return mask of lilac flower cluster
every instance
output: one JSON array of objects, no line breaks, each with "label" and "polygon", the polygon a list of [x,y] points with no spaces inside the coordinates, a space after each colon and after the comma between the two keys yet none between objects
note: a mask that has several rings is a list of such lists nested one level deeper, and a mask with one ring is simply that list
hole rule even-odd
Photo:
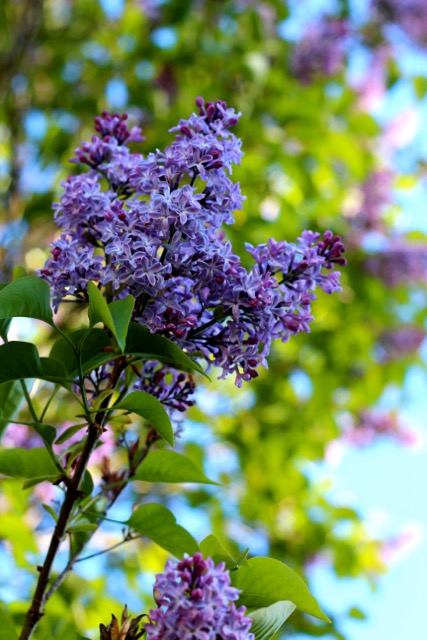
[{"label": "lilac flower cluster", "polygon": [[423,46],[427,46],[427,5],[425,0],[374,0],[372,6],[373,18],[387,24],[388,23],[397,24],[416,45]]},{"label": "lilac flower cluster", "polygon": [[410,446],[415,444],[417,439],[415,434],[407,425],[403,424],[400,418],[394,413],[389,413],[376,410],[367,410],[361,412],[356,421],[351,421],[344,430],[343,439],[346,443],[356,447],[360,447],[367,446],[379,437],[388,437],[403,445]]},{"label": "lilac flower cluster", "polygon": [[345,20],[325,18],[307,27],[302,39],[297,43],[293,51],[291,62],[291,67],[294,75],[304,83],[310,83],[318,76],[328,77],[339,73],[343,67],[347,38],[349,34],[349,26]]},{"label": "lilac flower cluster", "polygon": [[229,573],[225,568],[225,564],[221,563],[216,566],[210,558],[204,559],[201,553],[195,553],[193,557],[186,556],[181,562],[167,562],[164,573],[157,575],[154,587],[155,598],[159,608],[149,612],[149,621],[145,626],[147,640],[218,640],[254,640],[254,635],[249,631],[253,621],[245,615],[245,607],[236,608],[235,603],[241,591],[231,586]]},{"label": "lilac flower cluster", "polygon": [[233,211],[241,208],[243,200],[239,184],[231,181],[232,165],[241,163],[241,142],[228,129],[238,122],[239,116],[223,102],[206,103],[199,97],[195,103],[199,110],[173,128],[176,138],[165,150],[143,156],[129,152],[128,142],[141,140],[139,128],[128,130],[123,116],[105,114],[96,120],[97,136],[77,149],[75,159],[90,166],[90,172],[68,178],[59,204],[55,205],[55,218],[63,233],[52,245],[52,254],[41,273],[51,286],[55,308],[67,295],[85,301],[87,285],[92,280],[105,290],[108,300],[131,294],[136,298],[134,320],[175,341],[187,351],[222,369],[222,377],[233,372],[237,384],[257,376],[257,366],[265,363],[273,339],[285,341],[300,331],[309,331],[310,309],[314,288],[320,287],[329,294],[339,289],[339,273],[332,269],[345,263],[341,239],[328,230],[321,240],[319,234],[305,231],[296,244],[271,240],[266,244],[246,247],[256,263],[251,271],[244,268],[221,230],[221,225],[233,223]]},{"label": "lilac flower cluster", "polygon": [[381,336],[379,342],[380,352],[379,354],[382,361],[386,362],[405,357],[405,356],[414,354],[420,347],[426,336],[426,330],[420,327],[413,325],[402,325],[384,332]]},{"label": "lilac flower cluster", "polygon": [[392,204],[393,198],[392,190],[393,176],[392,170],[383,169],[372,172],[362,186],[362,194],[363,198],[361,206],[353,221],[357,229],[365,231],[381,231],[383,228],[383,215],[388,205]]},{"label": "lilac flower cluster", "polygon": [[175,410],[182,412],[194,404],[193,396],[195,389],[195,383],[193,377],[177,371],[166,366],[161,366],[157,363],[152,361],[146,361],[138,375],[138,380],[134,386],[135,389],[147,392],[154,396],[171,412]]},{"label": "lilac flower cluster", "polygon": [[393,287],[409,282],[415,283],[420,282],[425,282],[427,274],[427,245],[422,243],[407,243],[404,241],[397,241],[385,249],[371,256],[366,260],[365,267],[367,272],[379,278],[388,286]]}]

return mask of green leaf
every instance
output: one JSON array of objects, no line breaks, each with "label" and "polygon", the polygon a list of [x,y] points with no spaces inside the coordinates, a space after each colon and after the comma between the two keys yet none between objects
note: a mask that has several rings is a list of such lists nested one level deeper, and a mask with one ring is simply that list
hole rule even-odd
[{"label": "green leaf", "polygon": [[202,553],[205,558],[209,557],[213,559],[216,564],[220,562],[225,562],[227,568],[232,568],[236,567],[236,563],[233,559],[228,553],[216,537],[213,534],[209,534],[200,544],[200,549]]},{"label": "green leaf", "polygon": [[348,612],[349,616],[355,619],[364,620],[366,619],[366,614],[360,609],[356,607],[352,607]]},{"label": "green leaf", "polygon": [[292,614],[296,607],[294,603],[287,601],[279,601],[269,606],[254,610],[247,613],[248,617],[252,618],[253,622],[250,632],[255,634],[255,640],[269,640],[281,627],[288,617]]},{"label": "green leaf", "polygon": [[45,511],[50,515],[51,515],[55,522],[57,522],[58,517],[56,513],[53,508],[50,505],[43,503],[42,502],[42,506]]},{"label": "green leaf", "polygon": [[176,523],[176,519],[172,512],[162,505],[158,504],[147,504],[138,508],[132,515],[126,524],[134,530],[140,533],[154,542],[167,551],[179,558],[183,557],[184,553],[191,555],[198,551],[198,546],[196,541],[187,530]]},{"label": "green leaf", "polygon": [[172,425],[169,417],[160,401],[152,395],[142,391],[136,391],[131,393],[119,403],[114,405],[114,409],[123,409],[135,413],[150,422],[167,442],[173,446],[174,441]]},{"label": "green leaf", "polygon": [[52,483],[54,483],[57,479],[58,481],[58,473],[54,474],[56,475],[48,475],[38,476],[25,481],[22,486],[22,489],[27,489],[46,481]]},{"label": "green leaf", "polygon": [[62,364],[55,359],[48,357],[41,357],[40,360],[43,369],[44,379],[59,384],[64,387],[69,388],[72,381],[69,378],[66,370]]},{"label": "green leaf", "polygon": [[4,319],[0,320],[0,336],[3,340],[7,340],[8,331],[11,323],[11,319],[7,318],[9,319]]},{"label": "green leaf", "polygon": [[49,454],[45,449],[40,448],[28,449],[17,448],[13,449],[5,449],[0,452],[0,473],[8,476],[15,477],[32,478],[32,479],[49,476],[58,476],[58,471],[52,459]]},{"label": "green leaf", "polygon": [[90,640],[90,639],[84,636],[83,636],[76,631],[76,633],[75,640]]},{"label": "green leaf", "polygon": [[51,425],[43,423],[35,422],[29,422],[28,425],[32,427],[41,437],[46,445],[51,447],[55,439],[56,435],[56,429]]},{"label": "green leaf", "polygon": [[56,383],[68,388],[69,384],[65,370],[60,363],[50,358],[40,358],[35,345],[26,342],[12,341],[0,346],[0,384],[8,382],[30,378],[37,378]]},{"label": "green leaf", "polygon": [[236,561],[236,565],[239,566],[248,566],[249,562],[247,558],[249,551],[250,550],[248,546],[241,555]]},{"label": "green leaf", "polygon": [[[80,356],[84,375],[104,363],[109,362],[112,358],[112,354],[111,350],[112,346],[111,340],[107,333],[101,329],[93,329],[89,331],[86,329],[81,329],[71,333],[67,336],[76,347],[85,339],[81,347]],[[72,378],[78,376],[78,365],[76,353],[68,341],[61,337],[53,344],[49,357],[60,362],[66,370],[69,377]],[[110,349],[110,351],[104,351],[104,349]]]},{"label": "green leaf", "polygon": [[94,523],[86,522],[77,522],[77,523],[70,525],[67,529],[68,532],[73,533],[77,532],[94,531],[98,529],[98,525]]},{"label": "green leaf", "polygon": [[173,342],[162,336],[150,333],[148,329],[134,322],[130,322],[126,346],[126,353],[134,355],[143,360],[155,360],[170,365],[174,368],[188,372],[196,372],[201,373],[206,377],[208,377],[198,363],[194,361]]},{"label": "green leaf", "polygon": [[94,484],[92,476],[88,470],[86,470],[83,479],[80,486],[80,490],[84,492],[85,496],[86,497],[91,495],[94,488]]},{"label": "green leaf", "polygon": [[7,382],[14,380],[29,378],[39,378],[43,377],[43,371],[37,349],[32,343],[13,341],[0,346],[0,383]]},{"label": "green leaf", "polygon": [[51,425],[43,423],[35,422],[28,422],[27,424],[33,428],[41,437],[46,447],[46,449],[59,472],[64,472],[63,468],[61,464],[54,451],[52,446],[56,436],[56,429]]},{"label": "green leaf", "polygon": [[102,323],[111,331],[117,342],[122,353],[125,349],[127,335],[130,321],[135,301],[132,296],[127,296],[126,298],[107,304],[106,300],[99,289],[94,283],[90,282],[88,286],[89,305],[88,314],[91,327],[98,323]]},{"label": "green leaf", "polygon": [[117,339],[114,321],[106,300],[99,288],[92,282],[89,282],[87,289],[89,300],[88,316],[91,328],[98,323],[104,323]]},{"label": "green leaf", "polygon": [[242,592],[238,603],[252,609],[263,608],[280,601],[290,601],[303,611],[329,623],[330,621],[320,608],[316,600],[311,594],[303,580],[293,571],[280,561],[266,557],[256,557],[248,560],[248,566],[243,566],[232,574],[232,584]]},{"label": "green leaf", "polygon": [[[0,384],[0,418],[2,419],[2,423],[0,426],[0,434],[4,430],[11,419],[15,416],[23,402],[24,396],[21,383],[18,381],[11,381],[6,383]],[[28,381],[27,386],[28,388]]]},{"label": "green leaf", "polygon": [[207,478],[199,467],[189,458],[185,455],[172,451],[166,450],[152,451],[140,465],[136,474],[132,479],[150,482],[179,483],[184,482],[210,484],[218,485],[219,484]]},{"label": "green leaf", "polygon": [[3,637],[8,640],[18,640],[18,634],[15,628],[11,617],[4,611],[2,607],[0,607],[0,627]]},{"label": "green leaf", "polygon": [[79,424],[73,425],[68,428],[55,440],[55,444],[57,445],[62,444],[72,437],[74,434],[80,431],[85,427],[87,427],[87,423],[81,423]]},{"label": "green leaf", "polygon": [[135,302],[134,298],[130,295],[125,298],[111,302],[108,306],[113,320],[117,342],[122,352],[125,350],[126,342],[129,326]]},{"label": "green leaf", "polygon": [[42,320],[53,327],[53,322],[52,311],[50,305],[50,290],[48,284],[41,279],[35,276],[25,276],[9,284],[0,291],[0,319],[4,319],[18,317],[24,317]]}]

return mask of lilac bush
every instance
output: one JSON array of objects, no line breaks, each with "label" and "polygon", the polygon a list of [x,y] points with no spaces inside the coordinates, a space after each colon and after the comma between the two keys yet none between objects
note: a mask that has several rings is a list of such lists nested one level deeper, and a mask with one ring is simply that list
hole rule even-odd
[{"label": "lilac bush", "polygon": [[224,563],[215,565],[211,558],[204,559],[201,553],[197,552],[191,557],[187,556],[180,562],[167,561],[164,573],[156,576],[154,592],[158,608],[150,611],[148,622],[145,626],[147,640],[218,640],[254,640],[255,636],[250,631],[252,620],[244,615],[246,610],[244,606],[237,608],[234,603],[239,597],[241,591],[231,586],[229,573]]},{"label": "lilac bush", "polygon": [[[128,143],[142,141],[141,131],[137,127],[127,128],[125,115],[103,113],[95,122],[97,135],[77,149],[73,161],[87,165],[90,171],[69,177],[63,184],[64,192],[55,208],[55,220],[61,231],[59,238],[53,242],[51,255],[40,275],[50,283],[55,307],[65,300],[87,301],[87,284],[93,280],[105,291],[108,301],[131,294],[136,300],[133,320],[178,343],[180,347],[222,370],[221,377],[234,373],[237,385],[256,377],[258,365],[267,366],[266,359],[274,339],[285,341],[301,331],[309,331],[314,290],[319,287],[328,293],[340,290],[339,273],[334,268],[345,263],[341,239],[328,230],[323,236],[306,230],[296,243],[270,241],[256,247],[246,246],[255,263],[252,269],[246,269],[226,238],[221,227],[233,223],[233,211],[242,207],[243,199],[239,184],[231,179],[233,166],[241,161],[241,142],[229,129],[238,123],[240,115],[221,101],[206,102],[199,97],[196,102],[199,111],[169,130],[176,134],[172,144],[163,151],[157,150],[145,156],[129,151]],[[181,410],[187,406],[193,382],[180,378],[172,382],[174,398],[168,403]],[[140,389],[151,383],[163,402],[167,395],[161,380],[165,373],[145,366],[150,382],[141,374]]]},{"label": "lilac bush", "polygon": [[[161,438],[172,447],[180,427],[172,424],[173,413],[190,407],[195,385],[191,372],[203,370],[199,363],[220,368],[221,378],[233,373],[237,386],[258,376],[258,365],[266,365],[273,339],[287,340],[292,336],[310,329],[312,301],[318,288],[329,294],[340,290],[338,265],[345,265],[343,242],[329,230],[321,235],[306,229],[296,243],[272,240],[246,249],[253,268],[246,268],[226,237],[222,226],[233,223],[233,211],[243,206],[239,183],[232,181],[232,168],[242,160],[241,142],[230,130],[241,116],[221,101],[207,103],[197,98],[198,111],[170,130],[176,135],[170,146],[143,156],[128,146],[143,140],[139,127],[128,128],[126,115],[104,113],[95,120],[96,135],[81,144],[72,160],[85,168],[63,182],[63,193],[55,208],[55,219],[60,231],[39,278],[26,275],[1,289],[0,324],[3,360],[16,363],[2,377],[3,382],[20,382],[32,421],[21,425],[34,428],[41,439],[40,446],[4,448],[3,468],[8,476],[22,473],[22,460],[28,461],[33,473],[50,472],[34,479],[58,486],[65,496],[52,513],[55,523],[19,639],[29,640],[44,613],[46,603],[74,568],[89,541],[130,481],[211,483],[186,454],[151,447]],[[254,640],[255,631],[270,615],[278,625],[277,613],[253,610],[254,628],[243,607],[235,608],[241,592],[245,603],[245,586],[233,588],[226,567],[196,552],[201,547],[163,504],[138,505],[124,525],[122,542],[146,536],[180,559],[185,551],[194,554],[177,563],[169,562],[164,574],[157,576],[155,591],[159,609],[151,611],[145,631],[148,640]],[[292,602],[305,592],[304,610],[323,620],[329,621],[301,580],[270,558],[260,558],[250,569],[287,590],[277,599]],[[14,316],[42,320],[59,334],[48,356],[41,358],[35,344],[6,339],[10,321]],[[43,421],[59,388],[77,400],[79,413],[60,429]],[[89,327],[65,330],[52,318],[51,297],[55,311],[63,301],[84,305]],[[140,617],[131,621],[125,609],[120,629],[117,618],[101,628],[101,640],[138,640]],[[28,379],[39,378],[55,386],[42,410],[33,400],[24,382]],[[52,573],[62,540],[68,535],[72,540],[68,561],[53,580]],[[135,414],[144,420],[144,427],[127,437],[128,414]],[[280,608],[280,624],[291,614],[293,605]],[[209,548],[218,547],[223,558],[220,542],[210,535]],[[79,531],[87,532],[81,539],[72,537]],[[95,470],[96,490],[89,469]],[[240,571],[237,560],[232,569]]]}]

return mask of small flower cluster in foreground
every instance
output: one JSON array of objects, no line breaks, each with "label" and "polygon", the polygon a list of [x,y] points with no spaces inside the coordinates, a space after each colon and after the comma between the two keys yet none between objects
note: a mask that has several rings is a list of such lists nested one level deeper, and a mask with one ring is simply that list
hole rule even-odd
[{"label": "small flower cluster in foreground", "polygon": [[157,575],[154,590],[155,598],[159,608],[149,612],[149,621],[145,626],[147,640],[219,640],[254,640],[254,634],[249,632],[253,621],[245,615],[245,607],[236,608],[235,603],[241,591],[231,586],[229,573],[222,562],[216,566],[210,558],[204,559],[201,553],[195,553],[193,557],[186,556],[181,562],[167,561],[164,573]]},{"label": "small flower cluster in foreground", "polygon": [[[287,341],[292,335],[309,330],[313,292],[318,286],[328,293],[339,290],[339,274],[334,268],[345,263],[341,239],[328,230],[323,236],[306,230],[295,244],[282,241],[246,247],[256,264],[250,271],[245,268],[224,236],[221,225],[233,223],[233,211],[242,207],[240,184],[231,181],[232,165],[241,162],[241,141],[230,132],[240,116],[222,101],[206,103],[199,97],[196,102],[199,111],[173,128],[176,138],[166,150],[142,155],[129,152],[128,143],[142,140],[139,128],[127,129],[125,116],[105,114],[96,119],[96,136],[76,150],[74,161],[88,165],[91,171],[67,178],[59,205],[55,205],[55,219],[62,232],[52,246],[52,254],[41,273],[51,286],[55,308],[68,296],[86,302],[88,282],[96,281],[110,300],[131,294],[136,298],[134,320],[178,343],[180,347],[222,370],[222,377],[234,373],[238,385],[257,376],[259,364],[265,365],[273,339]],[[179,379],[172,381],[177,409],[184,407],[193,383]],[[161,373],[151,371],[151,383],[156,387],[165,385]]]}]

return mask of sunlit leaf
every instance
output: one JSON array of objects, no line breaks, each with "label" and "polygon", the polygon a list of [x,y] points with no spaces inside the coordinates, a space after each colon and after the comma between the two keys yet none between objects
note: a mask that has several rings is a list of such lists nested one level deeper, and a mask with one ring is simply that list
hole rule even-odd
[{"label": "sunlit leaf", "polygon": [[16,448],[12,449],[4,449],[0,451],[0,473],[5,475],[14,477],[33,478],[49,475],[58,475],[58,471],[52,459],[46,449],[38,448],[29,449]]},{"label": "sunlit leaf", "polygon": [[179,558],[183,557],[184,553],[193,554],[199,549],[196,541],[188,531],[176,523],[176,519],[172,512],[162,505],[158,504],[146,504],[136,509],[126,524],[132,529],[143,535],[151,540],[167,551]]},{"label": "sunlit leaf", "polygon": [[18,634],[13,623],[12,619],[4,610],[0,605],[0,626],[1,632],[5,640],[18,640]]},{"label": "sunlit leaf", "polygon": [[164,439],[173,446],[174,441],[172,425],[168,415],[160,401],[152,395],[142,391],[134,391],[127,396],[121,401],[113,407],[116,409],[121,409],[129,411],[142,417],[152,424]]},{"label": "sunlit leaf", "polygon": [[303,611],[329,623],[329,619],[321,610],[316,600],[311,594],[303,580],[293,571],[280,561],[266,557],[256,557],[248,560],[248,566],[243,566],[232,574],[233,585],[242,591],[239,603],[251,609],[267,607],[280,601],[290,601]]},{"label": "sunlit leaf", "polygon": [[187,456],[173,451],[166,450],[152,451],[140,465],[134,479],[150,482],[179,483],[189,482],[192,483],[219,484],[206,477],[200,468]]},{"label": "sunlit leaf", "polygon": [[209,534],[200,544],[200,550],[205,558],[209,557],[213,559],[215,563],[224,562],[228,568],[236,566],[236,563],[219,541],[213,534]]}]

